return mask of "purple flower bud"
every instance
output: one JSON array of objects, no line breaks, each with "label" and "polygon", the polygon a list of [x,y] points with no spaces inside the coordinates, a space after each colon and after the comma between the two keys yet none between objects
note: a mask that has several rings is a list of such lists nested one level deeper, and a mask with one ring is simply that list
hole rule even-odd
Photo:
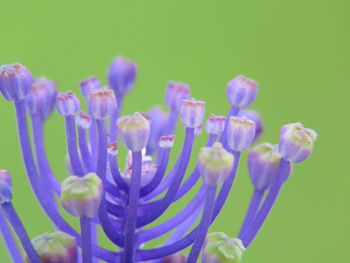
[{"label": "purple flower bud", "polygon": [[245,76],[239,75],[227,84],[227,97],[230,104],[238,108],[244,108],[249,106],[255,99],[257,95],[258,89],[258,84],[253,80],[246,78]]},{"label": "purple flower bud", "polygon": [[255,136],[255,123],[252,121],[244,117],[239,117],[231,116],[229,121],[227,135],[227,142],[230,148],[235,151],[241,152],[247,149],[251,144]]},{"label": "purple flower bud", "polygon": [[56,108],[59,114],[65,116],[70,116],[74,115],[79,112],[80,106],[80,101],[72,91],[68,91],[66,92],[62,92],[58,93],[56,100]]},{"label": "purple flower bud", "polygon": [[43,119],[47,119],[51,114],[55,104],[57,93],[57,87],[56,83],[43,77],[41,77],[33,82],[32,86],[29,93],[26,98],[28,112],[32,114],[36,114],[40,115]]},{"label": "purple flower bud", "polygon": [[248,110],[241,110],[238,114],[239,117],[243,117],[244,116],[249,119],[253,121],[254,121],[256,127],[255,130],[255,136],[254,141],[256,141],[260,138],[264,131],[263,121],[262,120],[261,116],[257,111],[253,110]]},{"label": "purple flower bud", "polygon": [[128,149],[133,152],[140,151],[146,146],[149,137],[150,129],[150,125],[148,120],[140,113],[137,112],[132,115],[125,116],[118,119],[117,124],[117,128],[121,139]]},{"label": "purple flower bud", "polygon": [[211,134],[214,134],[218,135],[222,133],[224,129],[225,121],[225,116],[216,116],[215,114],[211,114],[206,123],[206,131]]},{"label": "purple flower bud", "polygon": [[188,85],[184,83],[176,82],[171,81],[170,83],[169,81],[166,91],[166,104],[169,108],[177,111],[180,109],[182,100],[187,99],[189,99],[190,95],[190,89]]},{"label": "purple flower bud", "polygon": [[147,149],[150,153],[152,153],[156,150],[158,146],[158,142],[162,133],[167,122],[168,113],[164,112],[160,107],[153,107],[148,113],[148,115],[150,119],[150,134]]},{"label": "purple flower bud", "polygon": [[187,128],[196,128],[201,126],[204,118],[205,108],[205,102],[201,101],[197,101],[193,99],[189,99],[191,100],[183,100],[181,104],[180,111],[180,117],[182,121],[184,126]]},{"label": "purple flower bud", "polygon": [[0,170],[0,204],[7,202],[10,202],[12,199],[12,180],[9,171],[5,170]]},{"label": "purple flower bud", "polygon": [[187,259],[187,258],[184,254],[180,253],[176,253],[176,254],[171,255],[161,260],[160,263],[185,263]]},{"label": "purple flower bud", "polygon": [[[61,232],[54,232],[50,234],[47,233],[37,237],[32,240],[32,243],[42,263],[76,263],[78,254],[76,242],[75,238],[65,233]],[[30,262],[26,255],[25,258],[25,262],[28,263]]]},{"label": "purple flower bud", "polygon": [[122,96],[131,91],[134,86],[135,81],[137,72],[137,65],[133,62],[125,58],[120,56],[121,57],[118,57],[111,63],[108,74],[108,80],[111,88],[115,91],[118,96],[120,95]]},{"label": "purple flower bud", "polygon": [[194,131],[194,135],[197,136],[198,136],[202,133],[203,129],[203,125],[202,124],[200,125],[196,127],[195,127]]},{"label": "purple flower bud", "polygon": [[114,143],[109,143],[107,147],[108,153],[109,155],[116,156],[118,153],[118,143],[116,142]]},{"label": "purple flower bud", "polygon": [[91,92],[97,89],[101,88],[100,82],[96,76],[93,76],[89,78],[81,82],[80,81],[81,92],[86,99],[90,93]]},{"label": "purple flower bud", "polygon": [[245,250],[241,240],[237,238],[229,238],[226,234],[217,232],[218,233],[214,233],[208,234],[205,243],[203,247],[202,259],[203,263],[240,263],[242,258],[243,253]]},{"label": "purple flower bud", "polygon": [[89,93],[88,98],[88,105],[89,111],[93,118],[96,119],[104,119],[111,116],[116,110],[117,108],[117,103],[115,97],[115,95],[113,91],[107,88],[102,88],[93,91]]},{"label": "purple flower bud", "polygon": [[313,129],[304,128],[301,123],[294,123],[288,124],[283,126],[281,130],[280,135],[279,150],[282,156],[282,158],[292,163],[298,163],[303,161],[308,158],[311,154],[313,149],[314,143],[317,138],[317,134]]},{"label": "purple flower bud", "polygon": [[216,186],[222,184],[225,180],[229,174],[232,169],[234,161],[234,156],[225,150],[219,142],[217,142],[211,147],[203,147],[200,152],[198,166],[200,173],[205,183],[209,185]]},{"label": "purple flower bud", "polygon": [[76,217],[86,217],[91,218],[95,216],[100,204],[101,199],[103,192],[103,188],[101,179],[97,175],[93,173],[89,173],[83,177],[74,176],[70,176],[63,181],[61,187],[61,199],[62,205],[67,212]]},{"label": "purple flower bud", "polygon": [[259,190],[264,190],[268,188],[271,184],[277,172],[280,163],[281,157],[280,153],[278,151],[278,145],[272,145],[269,143],[264,143],[254,147],[249,151],[248,158],[248,166],[250,178],[255,188]]},{"label": "purple flower bud", "polygon": [[159,143],[159,147],[164,148],[169,148],[173,147],[174,143],[174,135],[167,135],[169,136],[164,136],[160,137]]},{"label": "purple flower bud", "polygon": [[92,123],[92,119],[91,116],[81,111],[76,115],[75,119],[75,123],[80,127],[84,129],[86,129],[90,128]]},{"label": "purple flower bud", "polygon": [[30,72],[22,64],[17,63],[9,65],[4,65],[0,67],[0,91],[5,98],[10,101],[19,101],[24,99],[29,92],[32,84],[33,78]]}]

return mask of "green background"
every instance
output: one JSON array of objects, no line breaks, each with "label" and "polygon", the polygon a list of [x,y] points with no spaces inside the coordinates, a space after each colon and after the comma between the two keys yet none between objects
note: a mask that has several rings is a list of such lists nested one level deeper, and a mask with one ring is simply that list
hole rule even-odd
[{"label": "green background", "polygon": [[[192,96],[207,101],[207,113],[226,114],[228,107],[225,96],[225,84],[238,74],[244,74],[260,82],[259,97],[252,107],[262,113],[266,127],[266,131],[262,140],[277,143],[280,126],[286,123],[299,121],[316,130],[319,134],[312,157],[304,163],[295,166],[294,174],[287,183],[266,224],[253,244],[245,254],[244,262],[294,263],[299,262],[347,262],[350,242],[350,179],[347,165],[348,161],[349,99],[350,54],[349,17],[349,2],[345,0],[246,1],[39,1],[1,1],[0,2],[0,65],[18,61],[27,66],[35,76],[44,75],[57,81],[61,90],[71,89],[78,92],[78,81],[95,74],[105,83],[107,65],[117,55],[121,54],[136,61],[139,66],[139,74],[135,90],[127,97],[124,113],[147,110],[153,104],[164,104],[164,89],[168,80],[180,80],[191,84]],[[14,183],[14,202],[32,238],[53,228],[39,207],[31,191],[22,166],[12,105],[0,98],[0,167],[12,171]],[[212,227],[211,231],[223,231],[232,236],[236,234],[245,212],[252,189],[247,174],[244,158],[230,198],[218,219]],[[63,158],[65,154],[65,142],[63,120],[56,112],[47,125],[47,143],[48,153],[54,169],[61,179],[66,176]],[[204,133],[196,143],[192,167],[199,148],[206,139]],[[0,242],[0,262],[9,262],[2,242]],[[182,135],[177,140],[174,156],[180,151]],[[176,206],[168,215],[172,214],[181,206]]]}]

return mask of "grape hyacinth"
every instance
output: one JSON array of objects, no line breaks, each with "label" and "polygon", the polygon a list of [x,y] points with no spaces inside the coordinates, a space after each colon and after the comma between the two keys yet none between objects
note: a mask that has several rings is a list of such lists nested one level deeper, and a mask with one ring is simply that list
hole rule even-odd
[{"label": "grape hyacinth", "polygon": [[[165,94],[165,101],[170,113],[156,107],[146,113],[138,112],[125,116],[121,116],[123,102],[126,95],[133,90],[138,69],[135,63],[120,56],[112,62],[108,72],[109,87],[103,87],[95,76],[81,82],[81,91],[86,103],[86,111],[82,110],[82,103],[72,91],[58,92],[56,83],[45,78],[33,78],[29,70],[19,63],[0,67],[0,91],[6,100],[11,101],[15,108],[19,140],[27,176],[40,205],[55,227],[56,231],[42,235],[31,240],[12,202],[13,195],[10,171],[0,169],[0,228],[3,239],[13,262],[47,263],[104,262],[129,263],[137,262],[190,263],[238,263],[264,224],[284,184],[289,178],[293,164],[302,162],[310,156],[317,134],[299,123],[287,124],[281,128],[279,145],[265,143],[254,146],[249,152],[249,175],[254,189],[245,219],[237,237],[229,238],[223,233],[209,233],[210,226],[222,210],[233,186],[242,153],[261,137],[263,126],[260,114],[247,108],[256,98],[259,88],[258,83],[241,75],[228,82],[226,93],[231,106],[226,116],[211,114],[204,124],[206,102],[191,98],[189,85],[179,82],[169,81]],[[56,178],[46,153],[44,131],[45,122],[55,109],[64,118],[68,158],[67,177],[61,184]],[[170,219],[154,223],[175,203],[188,193],[197,184],[201,185],[187,205]],[[176,138],[174,133],[179,119],[185,132],[181,151],[174,165],[168,163]],[[197,154],[193,150],[194,142],[205,128],[208,138],[205,146]],[[129,152],[125,171],[119,168],[119,149],[123,144]],[[115,246],[114,250],[100,247],[97,231],[102,231]],[[79,218],[80,230],[74,228],[64,219],[60,205],[72,216]],[[157,247],[151,248],[146,243],[171,232],[169,238]],[[189,161],[198,163],[194,170],[189,170]],[[187,247],[192,247],[187,256],[183,252]],[[26,126],[28,120],[32,127]]]}]

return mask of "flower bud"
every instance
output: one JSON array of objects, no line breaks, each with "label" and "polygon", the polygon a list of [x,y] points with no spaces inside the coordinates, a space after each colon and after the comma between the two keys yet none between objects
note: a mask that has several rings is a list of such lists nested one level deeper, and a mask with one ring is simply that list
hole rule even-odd
[{"label": "flower bud", "polygon": [[282,156],[282,158],[292,163],[298,163],[303,161],[308,158],[311,154],[313,149],[314,143],[317,137],[317,133],[312,129],[304,128],[301,123],[294,123],[288,124],[283,126],[280,133],[279,150]]},{"label": "flower bud", "polygon": [[180,109],[182,100],[189,99],[190,95],[190,89],[188,85],[184,83],[171,81],[170,83],[169,81],[166,91],[166,104],[169,108],[177,111]]},{"label": "flower bud", "polygon": [[72,91],[68,91],[66,92],[62,92],[58,93],[56,100],[56,108],[59,114],[65,116],[70,116],[74,115],[79,111],[80,107],[80,101]]},{"label": "flower bud", "polygon": [[202,133],[203,129],[203,125],[202,124],[200,125],[196,127],[195,127],[194,131],[194,135],[197,136],[198,136]]},{"label": "flower bud", "polygon": [[80,83],[81,92],[86,99],[90,93],[95,90],[101,88],[100,82],[96,76],[93,76],[81,82]]},{"label": "flower bud", "polygon": [[88,96],[88,105],[89,111],[93,118],[96,119],[104,119],[111,116],[117,109],[117,104],[114,93],[113,91],[107,88],[102,88],[90,92]]},{"label": "flower bud", "polygon": [[24,99],[29,92],[32,84],[33,78],[29,70],[28,70],[22,65],[18,63],[8,65],[4,65],[0,67],[0,91],[5,98],[10,101],[19,101]]},{"label": "flower bud", "polygon": [[203,263],[240,263],[242,258],[243,253],[245,250],[241,240],[237,238],[231,238],[233,239],[228,238],[226,234],[217,232],[218,233],[214,233],[208,234],[204,245],[203,250],[202,257]]},{"label": "flower bud", "polygon": [[0,170],[0,204],[4,203],[9,202],[12,200],[12,180],[9,171],[5,170]]},{"label": "flower bud", "polygon": [[161,260],[160,263],[185,263],[187,259],[187,258],[184,254],[180,253],[176,253],[174,254],[169,256]]},{"label": "flower bud", "polygon": [[255,122],[255,136],[253,141],[257,141],[261,136],[263,133],[264,129],[263,122],[261,116],[257,111],[253,110],[248,110],[241,110],[238,114],[239,117],[243,117],[244,116],[249,119]]},{"label": "flower bud", "polygon": [[56,98],[57,94],[57,87],[56,83],[43,77],[41,77],[34,81],[31,88],[29,93],[26,98],[28,112],[32,114],[37,114],[43,118],[43,119],[47,119],[51,114],[55,105]]},{"label": "flower bud", "polygon": [[249,151],[248,158],[248,167],[250,178],[255,188],[259,190],[264,190],[268,188],[271,184],[277,173],[281,158],[277,145],[272,145],[269,143],[264,143],[258,145],[254,147]]},{"label": "flower bud", "polygon": [[147,149],[149,153],[153,153],[158,147],[158,143],[161,135],[167,122],[168,113],[164,112],[160,107],[154,107],[148,112],[148,116],[150,117],[150,134]]},{"label": "flower bud", "polygon": [[211,147],[203,147],[200,152],[198,164],[199,171],[205,183],[212,186],[216,186],[222,184],[225,180],[229,174],[232,169],[234,161],[234,156],[225,150],[219,142],[217,142]]},{"label": "flower bud", "polygon": [[117,128],[121,139],[126,146],[129,150],[134,152],[141,151],[146,145],[149,137],[150,127],[149,121],[147,121],[145,117],[137,112],[132,115],[121,117],[117,122]]},{"label": "flower bud", "polygon": [[136,64],[131,61],[126,59],[126,58],[119,56],[121,57],[118,57],[111,63],[108,74],[108,80],[111,88],[115,91],[118,96],[120,95],[122,96],[131,91],[134,86],[135,81],[137,72],[137,68]]},{"label": "flower bud", "polygon": [[75,118],[75,124],[84,129],[86,129],[90,128],[92,123],[92,119],[91,116],[81,111],[80,111]]},{"label": "flower bud", "polygon": [[208,133],[218,135],[222,133],[224,129],[225,121],[225,116],[216,116],[215,114],[211,114],[206,123],[206,130]]},{"label": "flower bud", "polygon": [[204,119],[205,107],[205,102],[201,101],[197,101],[193,99],[189,99],[191,100],[184,100],[181,102],[180,113],[180,117],[182,121],[184,126],[187,128],[196,128],[202,125],[203,119]]},{"label": "flower bud", "polygon": [[253,80],[249,79],[244,76],[240,75],[235,78],[227,84],[227,97],[230,104],[238,108],[244,108],[249,106],[255,99],[257,95],[258,89],[258,84]]},{"label": "flower bud", "polygon": [[174,137],[176,136],[172,135],[167,135],[169,136],[164,136],[160,137],[159,143],[159,147],[164,148],[169,148],[173,147],[174,143]]},{"label": "flower bud", "polygon": [[235,151],[241,152],[248,148],[251,144],[255,136],[255,123],[252,121],[244,117],[239,117],[231,116],[229,121],[227,133],[227,142],[230,148]]},{"label": "flower bud", "polygon": [[90,218],[94,217],[99,207],[101,199],[103,192],[103,188],[101,179],[94,173],[90,173],[82,177],[74,176],[70,176],[64,180],[61,186],[62,187],[61,194],[61,199],[62,205],[67,212],[76,217],[86,217]]},{"label": "flower bud", "polygon": [[109,143],[107,147],[108,153],[109,155],[116,156],[118,153],[118,143],[116,142],[114,143]]},{"label": "flower bud", "polygon": [[[50,234],[47,233],[37,237],[32,240],[32,243],[42,263],[76,263],[78,254],[76,242],[75,238],[65,233],[61,232],[54,232]],[[25,256],[25,262],[28,263],[30,262],[27,256]]]}]

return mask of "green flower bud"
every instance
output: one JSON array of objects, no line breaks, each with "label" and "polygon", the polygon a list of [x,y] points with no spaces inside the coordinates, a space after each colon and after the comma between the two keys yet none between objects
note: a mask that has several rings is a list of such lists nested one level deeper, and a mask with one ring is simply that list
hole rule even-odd
[{"label": "green flower bud", "polygon": [[205,244],[203,248],[203,253],[202,257],[203,263],[240,263],[242,258],[243,253],[245,250],[241,240],[237,238],[228,238],[226,234],[218,232],[209,234],[208,233]]},{"label": "green flower bud", "polygon": [[94,217],[99,207],[103,191],[103,187],[101,179],[94,173],[90,173],[82,177],[74,176],[70,176],[64,180],[62,184],[61,199],[62,205],[67,212],[76,217],[86,217],[90,218]]},{"label": "green flower bud", "polygon": [[[76,240],[71,236],[62,232],[54,232],[50,234],[47,233],[37,237],[32,240],[33,245],[38,254],[40,259],[42,263],[77,263],[77,249]],[[25,260],[26,263],[30,263],[30,262],[26,255]]]}]

